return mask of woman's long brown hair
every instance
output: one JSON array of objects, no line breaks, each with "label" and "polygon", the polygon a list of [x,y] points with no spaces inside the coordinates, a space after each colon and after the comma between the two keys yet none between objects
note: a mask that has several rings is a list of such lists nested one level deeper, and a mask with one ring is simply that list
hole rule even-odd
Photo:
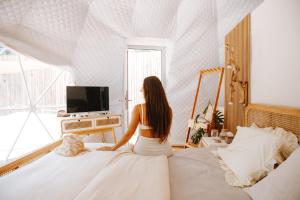
[{"label": "woman's long brown hair", "polygon": [[149,126],[153,128],[154,135],[156,138],[160,138],[161,143],[162,142],[166,141],[167,138],[170,132],[171,125],[172,121],[172,111],[167,100],[165,92],[161,82],[156,76],[150,76],[146,78],[145,77],[143,84],[144,95],[146,103],[146,115]]}]

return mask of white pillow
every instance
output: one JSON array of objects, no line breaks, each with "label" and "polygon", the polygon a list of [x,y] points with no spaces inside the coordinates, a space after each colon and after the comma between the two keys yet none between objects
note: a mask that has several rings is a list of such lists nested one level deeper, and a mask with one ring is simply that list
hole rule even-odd
[{"label": "white pillow", "polygon": [[220,157],[231,171],[233,172],[239,181],[239,186],[247,186],[255,184],[259,180],[265,176],[269,172],[274,169],[274,164],[277,163],[275,159],[279,149],[278,141],[274,134],[270,134],[265,131],[261,129],[254,129],[247,127],[237,127],[237,132],[235,137],[232,143],[226,148],[220,148],[216,151]]},{"label": "white pillow", "polygon": [[253,186],[244,190],[250,195],[253,200],[294,200],[300,200],[300,188],[299,190],[300,182],[300,148],[298,147],[285,162],[282,163],[276,170],[272,171],[269,175]]},{"label": "white pillow", "polygon": [[254,123],[252,123],[250,127],[252,128],[256,128],[265,130],[271,132],[274,130],[272,127],[267,127],[261,128]]},{"label": "white pillow", "polygon": [[281,154],[284,160],[288,158],[292,153],[294,151],[299,147],[298,140],[297,136],[294,133],[290,132],[287,131],[281,128],[276,128],[273,133],[279,137],[280,137],[281,144],[280,151]]},{"label": "white pillow", "polygon": [[[269,127],[265,128],[260,128],[267,131],[272,134],[275,134],[278,138],[280,145],[279,156],[278,154],[276,161],[277,159],[278,163],[282,163],[285,159],[287,159],[290,154],[296,149],[299,147],[298,140],[297,136],[294,133],[290,132],[287,131],[282,128],[276,127],[278,128],[273,129],[272,127]],[[255,129],[256,128],[260,129],[254,122],[250,127]]]}]

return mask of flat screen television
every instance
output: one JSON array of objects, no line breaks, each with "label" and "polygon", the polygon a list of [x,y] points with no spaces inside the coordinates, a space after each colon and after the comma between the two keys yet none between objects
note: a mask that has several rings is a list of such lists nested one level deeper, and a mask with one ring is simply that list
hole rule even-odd
[{"label": "flat screen television", "polygon": [[93,112],[102,112],[109,111],[109,88],[107,87],[103,87],[83,86],[67,86],[66,97],[67,95],[67,113]]}]

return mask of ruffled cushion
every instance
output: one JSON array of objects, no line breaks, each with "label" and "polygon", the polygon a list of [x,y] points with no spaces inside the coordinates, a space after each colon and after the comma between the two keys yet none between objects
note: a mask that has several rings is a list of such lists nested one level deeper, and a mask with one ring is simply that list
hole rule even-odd
[{"label": "ruffled cushion", "polygon": [[253,128],[262,129],[272,134],[274,134],[277,136],[280,146],[279,151],[279,155],[276,156],[276,159],[279,164],[281,163],[289,157],[292,153],[294,151],[299,147],[298,140],[297,136],[294,133],[290,132],[278,127],[274,129],[271,127],[264,128],[260,128],[254,123],[249,127]]}]

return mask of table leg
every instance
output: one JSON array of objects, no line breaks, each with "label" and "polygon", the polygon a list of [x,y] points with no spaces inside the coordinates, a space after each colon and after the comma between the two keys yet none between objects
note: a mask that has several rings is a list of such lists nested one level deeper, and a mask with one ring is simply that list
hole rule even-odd
[{"label": "table leg", "polygon": [[112,134],[115,145],[117,142],[117,140],[115,134],[114,128],[112,128]]}]

